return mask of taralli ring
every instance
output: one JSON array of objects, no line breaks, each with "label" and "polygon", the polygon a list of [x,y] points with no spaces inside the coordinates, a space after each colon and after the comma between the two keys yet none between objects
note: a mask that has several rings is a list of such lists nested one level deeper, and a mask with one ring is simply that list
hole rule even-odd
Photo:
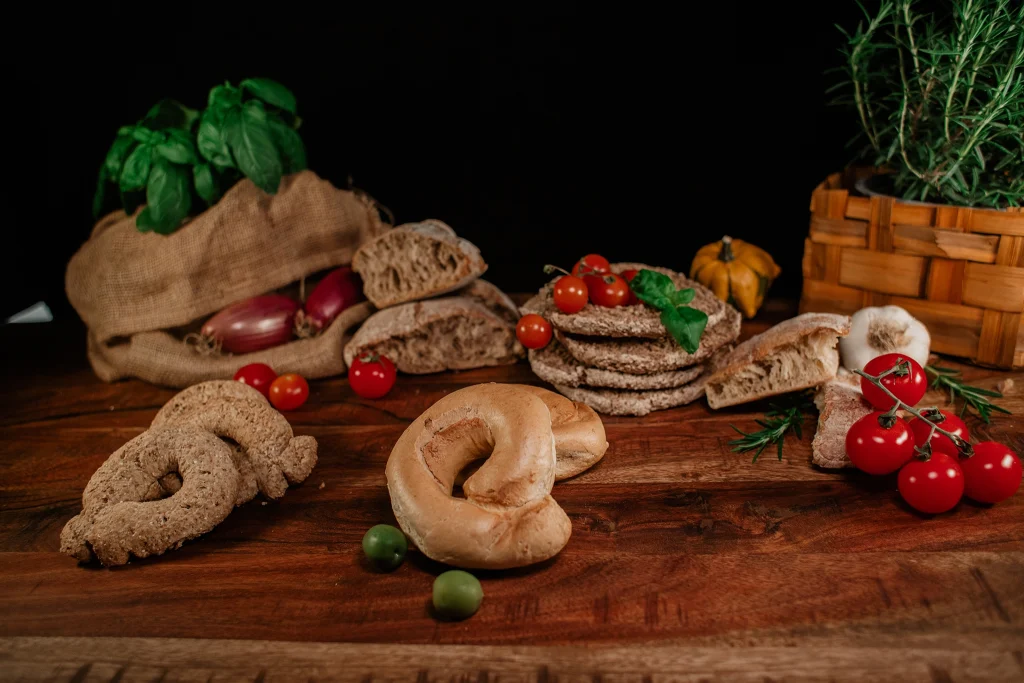
[{"label": "taralli ring", "polygon": [[[393,510],[402,529],[425,555],[435,560],[466,568],[508,568],[528,565],[548,559],[558,553],[570,539],[571,521],[550,495],[562,457],[561,477],[581,472],[601,458],[608,446],[600,419],[589,409],[543,389],[519,385],[484,384],[468,387],[442,398],[416,419],[401,436],[388,459],[386,473]],[[462,484],[465,499],[453,498],[452,489],[458,475],[468,464],[483,457],[488,460]]]},{"label": "taralli ring", "polygon": [[[65,526],[61,534],[61,552],[84,562],[97,558],[106,566],[126,564],[131,554],[139,558],[160,554],[212,529],[232,512],[239,485],[239,478],[231,457],[231,447],[204,429],[171,427],[146,431],[125,444],[101,465],[91,478],[82,496],[83,511]],[[161,478],[172,472],[180,474],[181,486],[172,496],[161,484]]]}]

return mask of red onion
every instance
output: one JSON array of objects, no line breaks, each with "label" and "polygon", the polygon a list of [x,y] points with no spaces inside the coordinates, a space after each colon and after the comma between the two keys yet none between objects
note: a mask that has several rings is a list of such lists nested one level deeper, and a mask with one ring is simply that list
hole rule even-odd
[{"label": "red onion", "polygon": [[327,326],[343,311],[356,303],[364,300],[361,278],[346,265],[332,271],[321,280],[306,299],[303,312],[297,317],[300,336],[304,336],[317,331]]},{"label": "red onion", "polygon": [[284,295],[272,294],[256,297],[230,305],[209,319],[202,327],[201,334],[203,338],[231,353],[248,353],[272,347],[288,341],[292,338],[294,319],[299,307],[297,302]]}]

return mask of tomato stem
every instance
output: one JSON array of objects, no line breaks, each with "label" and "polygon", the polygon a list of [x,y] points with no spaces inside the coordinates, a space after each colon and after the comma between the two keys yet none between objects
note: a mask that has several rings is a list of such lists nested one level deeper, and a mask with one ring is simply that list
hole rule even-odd
[{"label": "tomato stem", "polygon": [[867,380],[880,389],[896,403],[889,411],[893,412],[897,409],[903,409],[931,426],[933,431],[937,431],[951,440],[957,447],[960,453],[967,457],[972,457],[973,449],[969,443],[959,436],[943,429],[934,422],[930,420],[921,412],[903,402],[880,381],[882,377],[892,374],[902,375],[896,369],[902,366],[905,373],[909,373],[909,362],[904,360],[877,376],[873,376],[859,369],[854,372]]},{"label": "tomato stem", "polygon": [[551,274],[555,272],[560,272],[566,275],[570,275],[570,273],[562,268],[556,266],[551,264],[544,265],[543,272],[546,274]]}]

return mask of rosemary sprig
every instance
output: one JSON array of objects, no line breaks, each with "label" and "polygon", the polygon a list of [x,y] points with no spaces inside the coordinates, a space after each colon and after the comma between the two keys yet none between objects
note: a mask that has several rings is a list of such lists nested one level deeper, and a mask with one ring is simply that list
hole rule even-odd
[{"label": "rosemary sprig", "polygon": [[958,370],[946,367],[926,365],[925,369],[927,373],[934,376],[930,386],[934,389],[948,390],[951,402],[955,405],[958,398],[964,400],[959,412],[961,417],[965,414],[968,408],[973,408],[985,423],[990,423],[992,411],[1007,414],[1011,414],[1009,410],[992,403],[989,399],[1004,397],[1000,392],[972,386],[965,384],[961,378],[962,373]]},{"label": "rosemary sprig", "polygon": [[763,451],[771,444],[777,444],[778,458],[781,462],[785,434],[792,429],[798,439],[802,439],[802,424],[814,407],[808,392],[801,392],[789,396],[786,402],[769,403],[770,410],[762,418],[754,421],[763,429],[750,433],[744,432],[733,425],[729,426],[743,437],[729,442],[733,452],[743,453],[755,450],[752,462],[756,462]]}]

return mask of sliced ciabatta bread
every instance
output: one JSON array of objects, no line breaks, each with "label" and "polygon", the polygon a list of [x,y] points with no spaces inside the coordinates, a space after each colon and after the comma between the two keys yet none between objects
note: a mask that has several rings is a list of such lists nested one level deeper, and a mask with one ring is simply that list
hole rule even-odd
[{"label": "sliced ciabatta bread", "polygon": [[571,400],[586,404],[599,413],[610,415],[642,416],[654,411],[672,408],[690,403],[704,396],[706,377],[702,375],[690,383],[677,388],[657,390],[634,390],[554,385],[558,391]]},{"label": "sliced ciabatta bread", "polygon": [[475,299],[514,326],[518,323],[520,316],[517,306],[505,293],[492,283],[482,279],[476,279],[468,285],[454,292],[453,296],[462,296]]},{"label": "sliced ciabatta bread", "polygon": [[488,270],[478,248],[470,242],[457,236],[452,228],[440,221],[431,219],[421,222],[398,226],[363,244],[355,253],[352,263],[353,270],[361,275],[366,296],[378,309],[452,292],[464,286]]},{"label": "sliced ciabatta bread", "polygon": [[367,352],[373,352],[388,357],[401,372],[417,374],[491,366],[512,363],[524,355],[524,349],[516,339],[514,327],[476,300],[466,297],[445,297],[410,303],[378,311],[366,321],[344,349],[345,363],[350,366],[353,359]]},{"label": "sliced ciabatta bread", "polygon": [[556,340],[552,340],[545,348],[528,351],[529,362],[535,375],[552,384],[575,387],[585,385],[595,387],[640,390],[669,389],[683,386],[698,377],[704,370],[703,365],[694,365],[684,369],[643,375],[630,374],[586,366],[578,361]]},{"label": "sliced ciabatta bread", "polygon": [[761,334],[744,341],[723,359],[707,383],[708,404],[713,408],[726,407],[788,392],[817,386],[834,378],[839,365],[838,338],[849,334],[850,320],[848,316],[820,313],[806,313],[778,324]]},{"label": "sliced ciabatta bread", "polygon": [[852,466],[845,450],[845,441],[847,433],[854,423],[875,409],[864,399],[861,389],[860,377],[840,367],[835,378],[820,386],[817,391],[814,400],[819,412],[817,428],[812,443],[812,463],[824,468],[839,468]]},{"label": "sliced ciabatta bread", "polygon": [[555,330],[555,337],[577,361],[585,365],[612,371],[637,375],[644,375],[674,371],[704,363],[720,349],[734,342],[740,334],[741,316],[737,310],[728,305],[723,318],[717,324],[706,327],[697,350],[691,355],[671,337],[652,339],[605,338],[575,335]]},{"label": "sliced ciabatta bread", "polygon": [[[521,308],[521,313],[535,313],[547,319],[555,329],[570,333],[607,337],[661,338],[670,336],[661,322],[658,310],[642,304],[609,308],[589,303],[577,313],[569,314],[563,313],[554,305],[553,292],[555,278],[541,289],[539,293],[526,302]],[[611,271],[618,274],[630,269],[638,270],[645,269],[651,270],[670,276],[677,288],[693,288],[696,296],[689,305],[705,312],[709,318],[707,326],[714,326],[724,317],[728,305],[721,301],[706,287],[671,270],[634,263],[611,263]]]}]

